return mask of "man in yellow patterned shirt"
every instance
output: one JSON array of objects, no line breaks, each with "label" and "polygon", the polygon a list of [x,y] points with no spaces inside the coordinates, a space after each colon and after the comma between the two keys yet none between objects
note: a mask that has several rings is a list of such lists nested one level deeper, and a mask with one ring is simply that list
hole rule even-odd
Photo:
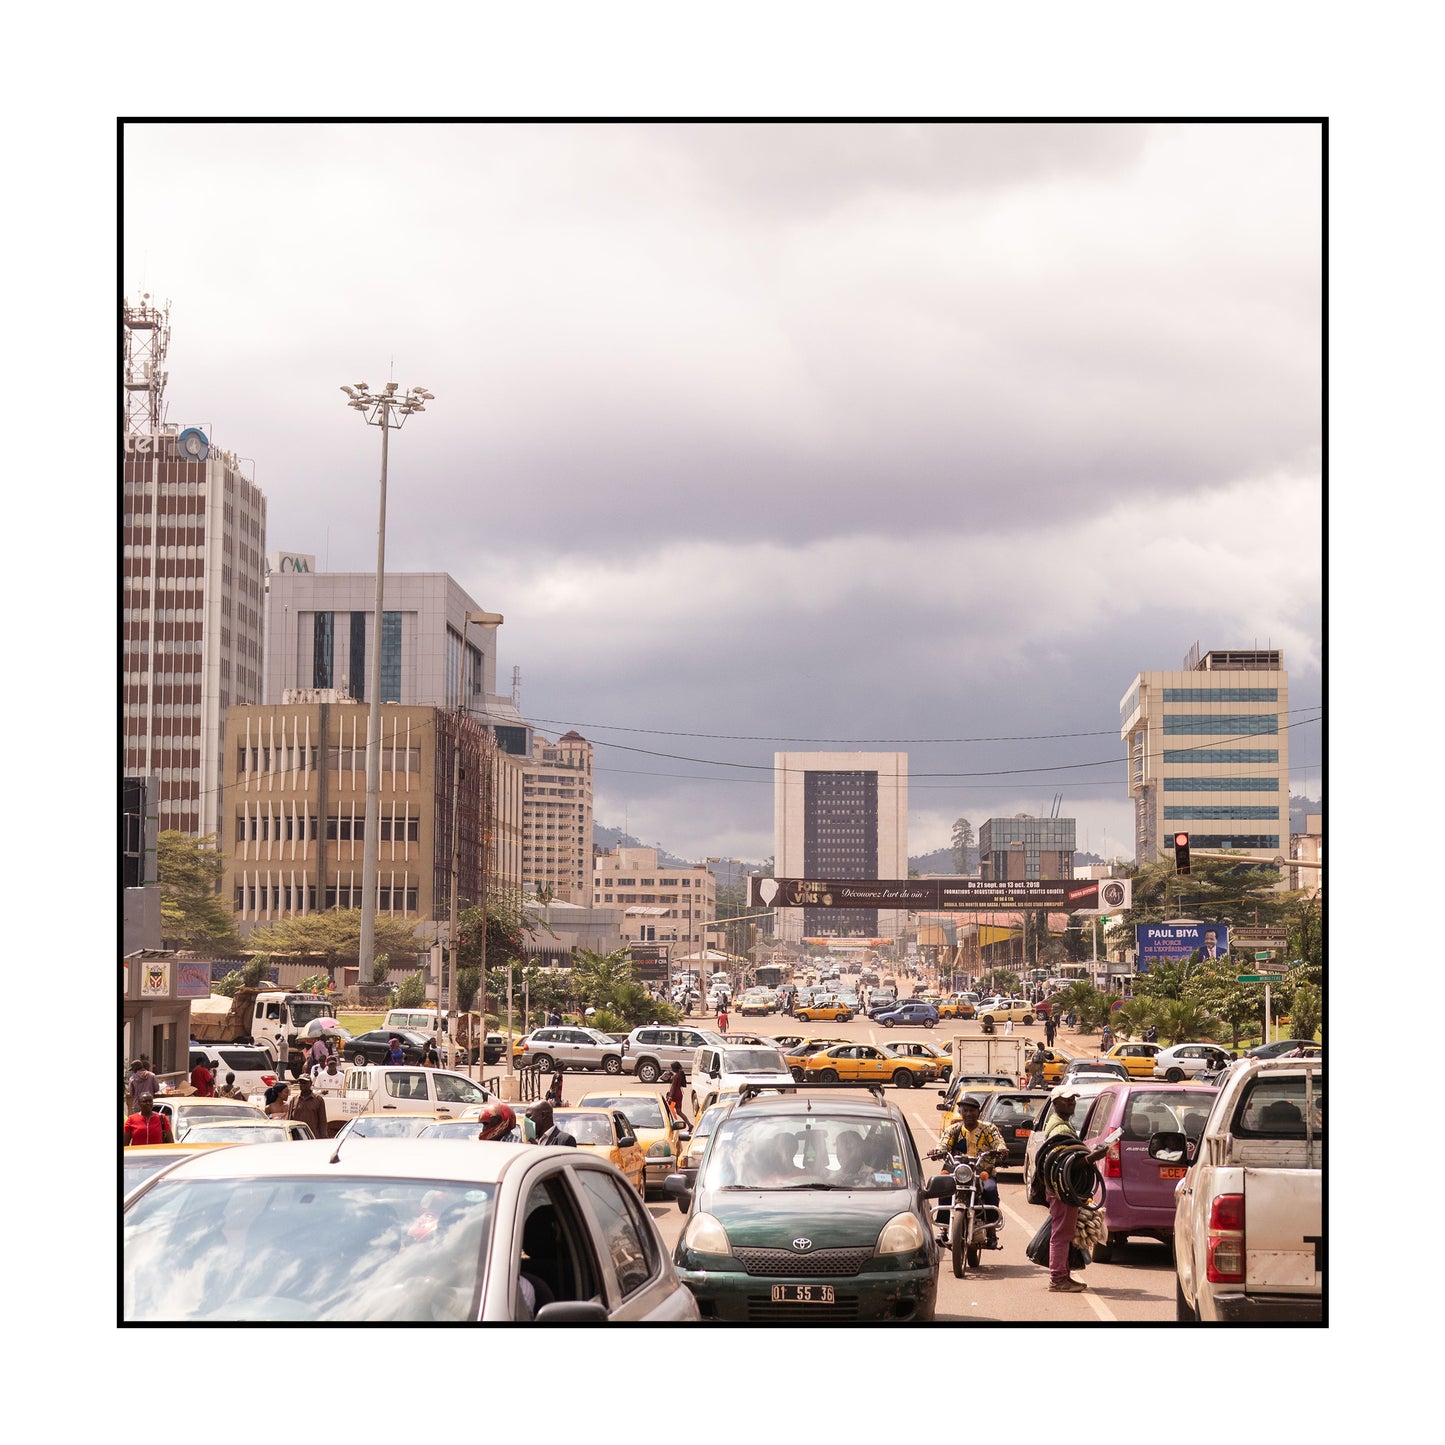
[{"label": "man in yellow patterned shirt", "polygon": [[[981,1198],[983,1203],[999,1209],[999,1197],[997,1185],[993,1175],[996,1165],[1006,1157],[1006,1144],[995,1125],[980,1120],[981,1104],[977,1096],[967,1095],[959,1100],[959,1118],[945,1130],[940,1139],[940,1148],[930,1152],[930,1158],[939,1158],[946,1154],[976,1158],[981,1177]],[[989,1229],[987,1236],[988,1248],[998,1248],[996,1229]]]}]

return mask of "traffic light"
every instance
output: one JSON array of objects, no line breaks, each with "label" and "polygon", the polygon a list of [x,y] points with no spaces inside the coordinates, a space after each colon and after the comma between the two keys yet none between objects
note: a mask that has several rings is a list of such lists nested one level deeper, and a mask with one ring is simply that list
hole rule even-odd
[{"label": "traffic light", "polygon": [[1190,874],[1190,857],[1189,836],[1188,832],[1179,832],[1174,835],[1174,846],[1176,870],[1177,874]]}]

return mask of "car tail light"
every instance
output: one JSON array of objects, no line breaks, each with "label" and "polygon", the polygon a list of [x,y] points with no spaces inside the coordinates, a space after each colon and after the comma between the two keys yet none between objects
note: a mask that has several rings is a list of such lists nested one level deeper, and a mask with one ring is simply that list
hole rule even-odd
[{"label": "car tail light", "polygon": [[1207,1248],[1206,1279],[1212,1283],[1242,1283],[1245,1276],[1245,1199],[1243,1194],[1222,1194],[1211,1202]]},{"label": "car tail light", "polygon": [[269,1087],[275,1084],[277,1076],[273,1074],[263,1074],[262,1079],[264,1084]]},{"label": "car tail light", "polygon": [[1104,1162],[1104,1178],[1122,1178],[1122,1166],[1120,1146],[1117,1141],[1109,1146]]}]

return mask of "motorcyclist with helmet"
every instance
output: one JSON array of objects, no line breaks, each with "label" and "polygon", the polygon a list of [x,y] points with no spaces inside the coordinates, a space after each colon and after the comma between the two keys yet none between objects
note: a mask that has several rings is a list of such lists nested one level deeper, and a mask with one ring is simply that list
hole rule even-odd
[{"label": "motorcyclist with helmet", "polygon": [[506,1103],[499,1100],[494,1100],[483,1106],[478,1117],[479,1130],[478,1139],[484,1141],[515,1143],[525,1143],[523,1132],[518,1127],[515,1111]]},{"label": "motorcyclist with helmet", "polygon": [[[929,1152],[929,1159],[939,1159],[947,1155],[976,1158],[981,1177],[981,1202],[997,1210],[1000,1204],[998,1188],[993,1176],[997,1165],[1007,1154],[1007,1147],[996,1126],[980,1119],[981,1103],[976,1096],[966,1095],[958,1101],[959,1118],[943,1132],[939,1148]],[[987,1244],[990,1249],[999,1248],[996,1228],[987,1231]]]}]

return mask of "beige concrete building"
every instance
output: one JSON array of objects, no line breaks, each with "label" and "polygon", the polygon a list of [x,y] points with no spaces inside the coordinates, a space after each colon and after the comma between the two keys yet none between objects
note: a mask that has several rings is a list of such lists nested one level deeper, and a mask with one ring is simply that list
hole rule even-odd
[{"label": "beige concrete building", "polygon": [[592,906],[619,909],[622,936],[627,942],[670,944],[674,965],[681,956],[700,950],[707,940],[706,927],[715,917],[715,880],[707,865],[674,865],[661,863],[656,848],[621,847],[594,857]]},{"label": "beige concrete building", "polygon": [[554,743],[539,736],[532,737],[530,756],[520,759],[525,774],[522,819],[522,875],[524,891],[530,896],[541,896],[585,906],[593,900],[593,747],[576,731],[569,731]]},{"label": "beige concrete building", "polygon": [[1121,701],[1121,734],[1127,753],[1129,791],[1135,805],[1135,856],[1140,865],[1172,856],[1174,833],[1188,832],[1191,849],[1240,849],[1269,859],[1287,854],[1289,841],[1289,711],[1288,680],[1280,650],[1212,651],[1200,657],[1196,647],[1178,671],[1140,672]]},{"label": "beige concrete building", "polygon": [[[905,879],[908,875],[908,794],[906,753],[863,753],[775,752],[775,876],[790,878],[833,879]],[[906,926],[907,912],[890,910],[812,908],[778,910],[776,936],[794,944],[808,937],[878,937],[896,940]]]},{"label": "beige concrete building", "polygon": [[[304,689],[288,693],[281,704],[232,707],[227,718],[221,844],[225,860],[225,896],[231,899],[241,932],[293,915],[360,907],[365,832],[368,707],[332,690]],[[521,773],[514,760],[494,752],[482,725],[453,709],[385,704],[381,720],[378,910],[429,926],[449,910],[452,851],[454,749],[461,748],[463,783],[455,809],[460,845],[458,901],[465,908],[481,898],[484,800],[491,794],[489,887],[519,884]],[[483,789],[483,752],[493,754],[493,783]]]}]

